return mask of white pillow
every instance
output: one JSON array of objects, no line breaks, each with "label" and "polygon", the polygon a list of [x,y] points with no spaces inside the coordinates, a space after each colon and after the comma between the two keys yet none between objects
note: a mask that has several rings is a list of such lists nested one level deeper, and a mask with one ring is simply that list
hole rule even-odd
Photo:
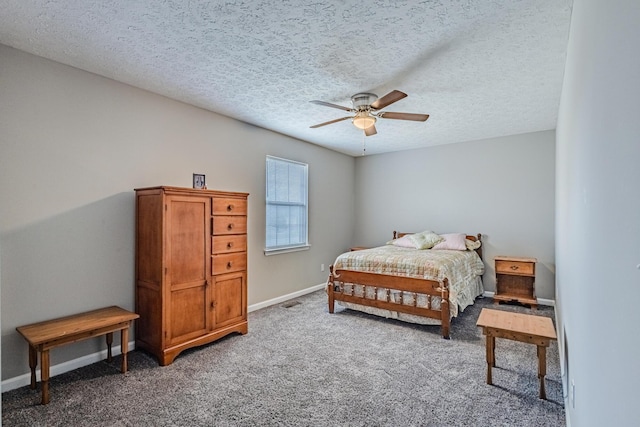
[{"label": "white pillow", "polygon": [[465,239],[465,244],[468,250],[475,250],[481,247],[481,241],[476,240],[474,241],[469,239]]},{"label": "white pillow", "polygon": [[409,237],[415,244],[417,249],[430,249],[443,240],[443,238],[437,234],[431,231],[425,231],[423,232],[409,235]]},{"label": "white pillow", "polygon": [[407,234],[400,238],[387,242],[389,244],[401,247],[406,247],[418,249],[429,249],[439,242],[443,241],[442,237],[431,231],[424,231],[424,232],[412,234]]},{"label": "white pillow", "polygon": [[439,235],[445,240],[435,245],[432,249],[437,250],[468,250],[465,242],[466,238],[466,234],[462,233],[452,233],[446,234]]}]

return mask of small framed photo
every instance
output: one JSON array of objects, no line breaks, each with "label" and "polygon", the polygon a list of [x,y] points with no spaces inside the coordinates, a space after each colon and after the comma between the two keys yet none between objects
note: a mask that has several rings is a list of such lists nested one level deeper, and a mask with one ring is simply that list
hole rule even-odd
[{"label": "small framed photo", "polygon": [[205,179],[205,175],[201,174],[193,174],[193,188],[196,189],[204,189],[206,188]]}]

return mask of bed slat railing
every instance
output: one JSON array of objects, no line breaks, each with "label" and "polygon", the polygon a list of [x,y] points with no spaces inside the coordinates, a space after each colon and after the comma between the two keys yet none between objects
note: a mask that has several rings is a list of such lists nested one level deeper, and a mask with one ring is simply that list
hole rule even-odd
[{"label": "bed slat railing", "polygon": [[[347,270],[334,270],[332,265],[327,288],[329,312],[333,313],[336,300],[369,306],[394,311],[437,319],[441,320],[441,330],[443,338],[449,338],[450,325],[449,296],[448,280],[446,278],[441,282],[408,277],[402,277]],[[426,295],[426,307],[418,306],[418,294]],[[404,292],[412,294],[414,301],[410,304],[404,304]],[[398,302],[392,302],[391,295],[393,291],[399,291]],[[434,308],[433,301],[434,296],[440,298],[440,309]],[[374,289],[374,298],[367,298],[367,286]],[[386,288],[383,299],[378,297],[378,288]],[[356,285],[362,285],[362,296],[356,295]],[[351,285],[349,292],[345,288],[345,284]]]}]

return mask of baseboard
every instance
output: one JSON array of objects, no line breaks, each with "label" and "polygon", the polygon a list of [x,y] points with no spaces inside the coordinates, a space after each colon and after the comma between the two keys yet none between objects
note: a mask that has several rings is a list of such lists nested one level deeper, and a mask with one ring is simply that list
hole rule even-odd
[{"label": "baseboard", "polygon": [[[536,298],[536,301],[537,299],[539,305],[550,306],[554,306],[555,308],[555,300],[549,299],[540,298]],[[484,297],[489,297],[489,298],[493,297],[494,293],[495,292],[485,291],[483,294]]]},{"label": "baseboard", "polygon": [[[95,363],[106,359],[107,355],[107,349],[64,362],[50,366],[50,377],[67,372],[71,371],[75,369]],[[30,384],[30,372],[22,375],[2,381],[1,386],[1,391],[4,392],[12,390]],[[121,354],[121,345],[112,346],[112,355],[115,356]],[[36,379],[39,383],[41,379],[41,374],[40,369],[36,369]],[[135,348],[135,341],[131,341],[128,346],[130,351]]]},{"label": "baseboard", "polygon": [[[51,377],[106,359],[107,355],[107,349],[101,351],[51,366],[50,373]],[[252,305],[248,306],[248,312],[250,312],[273,305],[281,303],[291,299],[323,289],[327,283],[323,283],[308,288]],[[31,384],[30,383],[30,372],[22,375],[2,381],[1,388],[2,392],[8,391]],[[120,345],[112,347],[112,354],[115,356],[121,354]],[[39,369],[36,369],[36,381],[40,381],[41,374]],[[131,350],[135,349],[135,341],[128,343]]]},{"label": "baseboard", "polygon": [[254,311],[284,302],[289,300],[295,298],[323,289],[326,285],[326,283],[322,283],[299,291],[278,297],[262,302],[250,305],[248,308],[248,312]]}]

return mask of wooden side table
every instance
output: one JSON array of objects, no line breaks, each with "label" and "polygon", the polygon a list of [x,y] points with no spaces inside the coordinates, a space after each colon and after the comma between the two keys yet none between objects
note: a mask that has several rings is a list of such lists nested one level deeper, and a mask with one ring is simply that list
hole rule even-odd
[{"label": "wooden side table", "polygon": [[529,305],[534,311],[537,307],[537,300],[535,296],[535,267],[537,260],[532,258],[505,256],[498,256],[494,257],[496,277],[496,291],[493,297],[494,303],[516,301],[523,304]]},{"label": "wooden side table", "polygon": [[350,248],[350,251],[357,251],[362,250],[369,249],[368,247],[360,246],[354,246]]},{"label": "wooden side table", "polygon": [[546,372],[546,348],[550,345],[550,341],[558,339],[551,319],[547,317],[489,309],[483,308],[477,321],[477,326],[483,328],[483,333],[486,337],[487,384],[492,385],[492,367],[495,367],[495,338],[503,338],[521,342],[533,344],[537,346],[539,388],[539,397],[546,400],[546,395],[544,379]]}]

